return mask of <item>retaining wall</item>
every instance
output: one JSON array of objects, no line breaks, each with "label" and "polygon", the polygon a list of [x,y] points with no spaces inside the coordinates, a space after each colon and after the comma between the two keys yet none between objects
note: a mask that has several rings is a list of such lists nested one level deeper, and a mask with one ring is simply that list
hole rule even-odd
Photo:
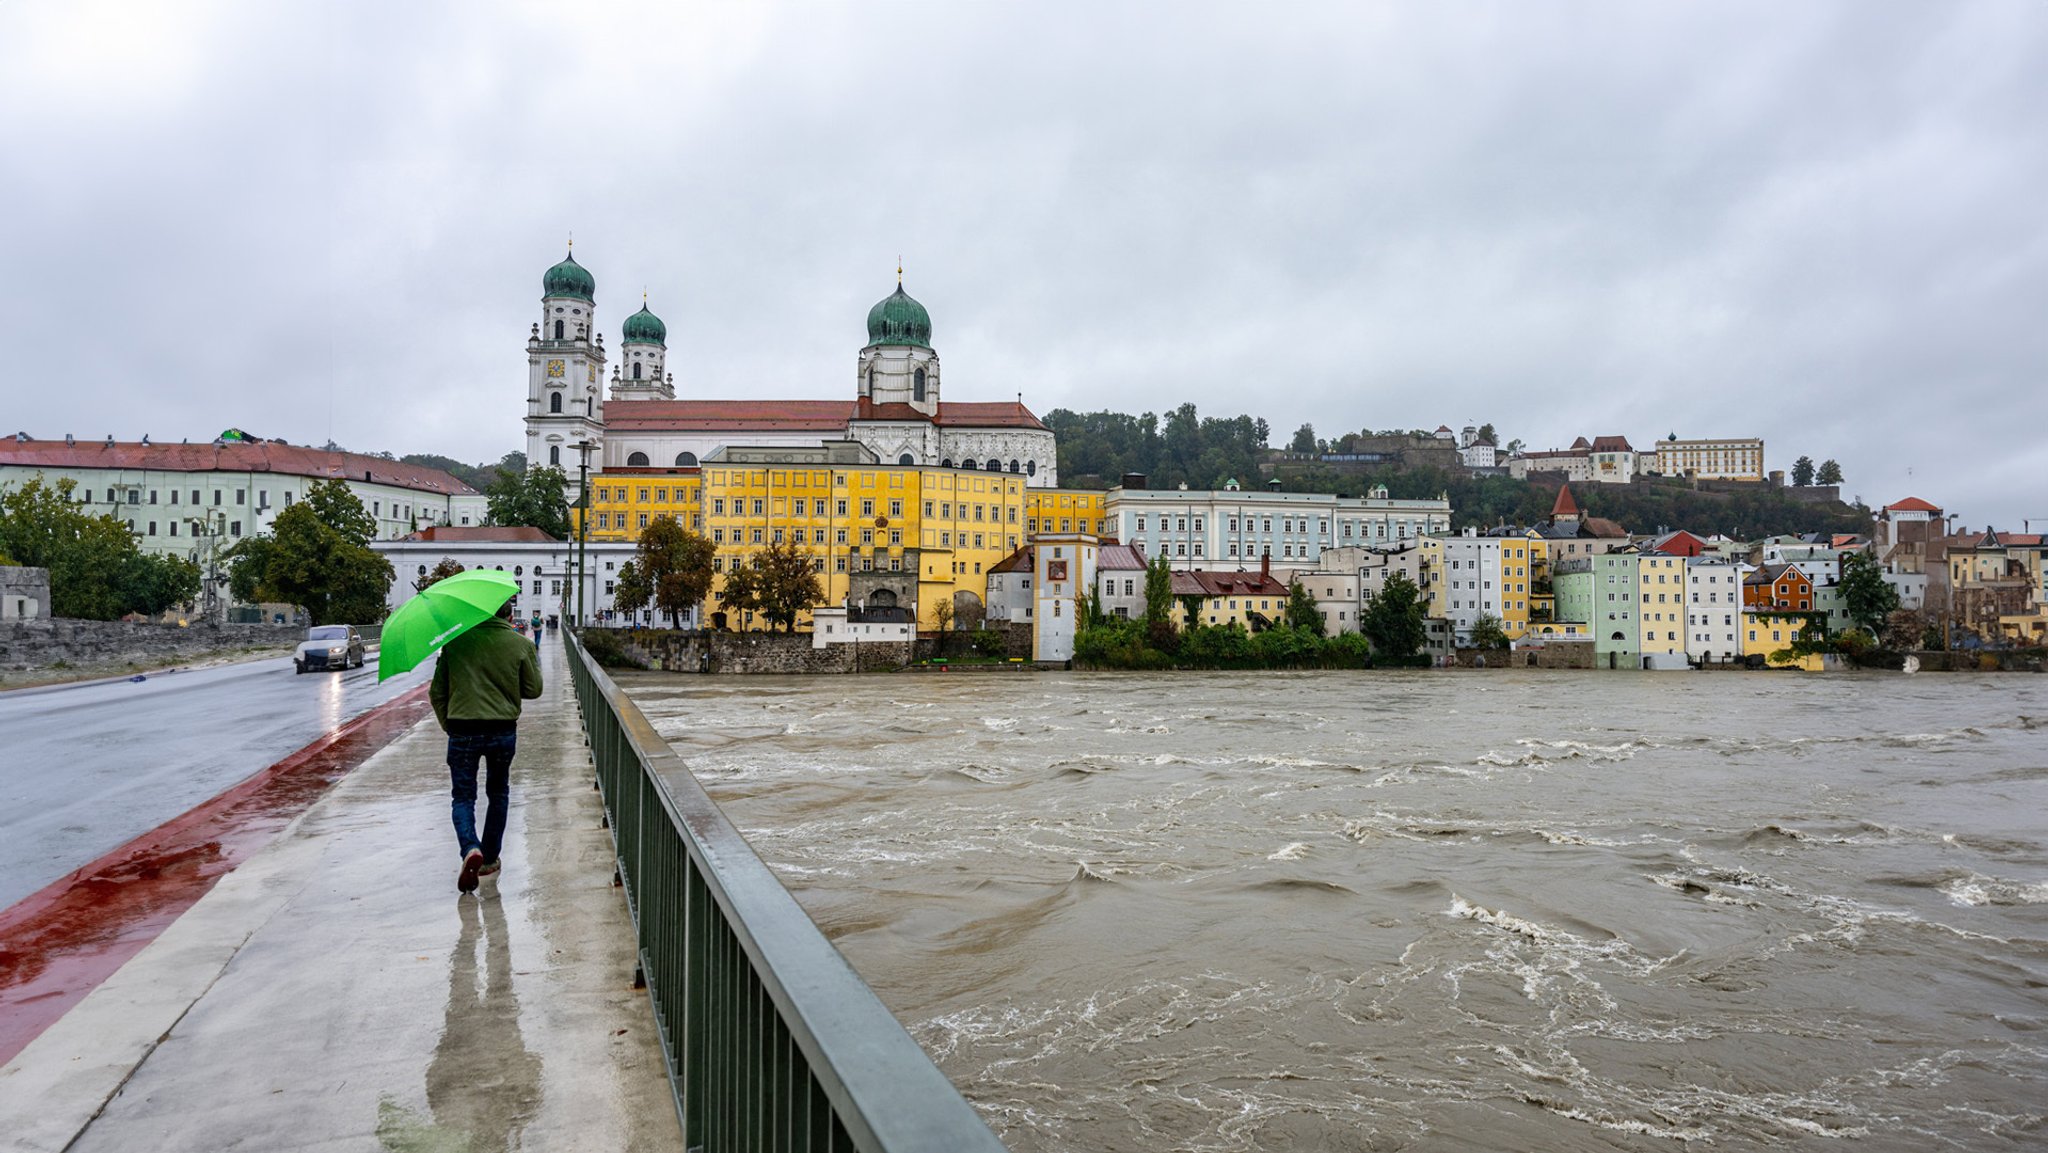
[{"label": "retaining wall", "polygon": [[58,667],[163,667],[226,650],[260,648],[289,649],[304,637],[305,627],[297,625],[197,623],[186,627],[152,622],[96,621],[55,618],[9,622],[0,628],[0,670],[33,672]]}]

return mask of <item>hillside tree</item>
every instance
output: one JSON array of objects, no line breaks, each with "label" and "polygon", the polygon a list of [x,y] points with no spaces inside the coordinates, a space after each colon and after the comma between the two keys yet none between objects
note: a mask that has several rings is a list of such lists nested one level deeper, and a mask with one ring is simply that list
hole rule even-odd
[{"label": "hillside tree", "polygon": [[1362,615],[1361,630],[1370,642],[1375,655],[1399,661],[1411,659],[1421,652],[1426,641],[1423,599],[1419,588],[1405,573],[1395,572],[1388,575],[1380,592],[1375,596]]},{"label": "hillside tree", "polygon": [[1815,472],[1814,464],[1809,456],[1802,455],[1796,460],[1791,473],[1791,478],[1794,485],[1798,487],[1808,487],[1814,482]]},{"label": "hillside tree", "polygon": [[1843,483],[1843,472],[1837,461],[1830,459],[1825,461],[1820,465],[1815,480],[1822,485],[1839,485]]}]

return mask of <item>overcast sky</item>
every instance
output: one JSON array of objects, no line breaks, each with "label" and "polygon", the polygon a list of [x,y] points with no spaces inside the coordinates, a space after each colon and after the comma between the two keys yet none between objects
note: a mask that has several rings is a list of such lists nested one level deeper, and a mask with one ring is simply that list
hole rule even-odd
[{"label": "overcast sky", "polygon": [[2048,4],[1922,3],[1139,5],[864,4],[857,7],[439,3],[96,3],[14,0],[0,6],[0,329],[13,360],[1,419],[32,434],[204,439],[231,425],[295,441],[489,460],[521,446],[526,339],[543,273],[573,232],[611,345],[644,290],[664,321],[681,397],[851,397],[866,309],[892,288],[899,253],[908,290],[930,308],[951,400],[1024,398],[1031,407],[1160,411],[1191,400],[1207,415],[1263,415],[1276,434],[1487,422],[1539,449],[1594,435],[1765,436],[1770,468],[1833,457],[1871,505],[1920,494],[1976,525],[2048,514]]}]

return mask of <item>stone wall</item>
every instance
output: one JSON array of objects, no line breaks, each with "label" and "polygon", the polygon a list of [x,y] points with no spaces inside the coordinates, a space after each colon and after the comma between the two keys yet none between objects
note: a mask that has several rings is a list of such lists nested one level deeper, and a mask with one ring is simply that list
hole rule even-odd
[{"label": "stone wall", "polygon": [[204,623],[184,627],[151,622],[93,621],[58,618],[0,624],[0,671],[33,673],[56,668],[154,668],[172,665],[224,651],[269,648],[287,651],[304,637],[304,626],[259,624],[215,625]]},{"label": "stone wall", "polygon": [[707,630],[674,631],[670,630],[632,629],[613,631],[627,656],[653,670],[741,674],[814,674],[893,671],[929,655],[928,641],[860,643],[813,648],[811,634],[749,633]]}]

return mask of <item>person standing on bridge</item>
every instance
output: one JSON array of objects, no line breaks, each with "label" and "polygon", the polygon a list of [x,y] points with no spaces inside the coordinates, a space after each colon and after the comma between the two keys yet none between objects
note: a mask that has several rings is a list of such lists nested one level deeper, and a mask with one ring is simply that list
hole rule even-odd
[{"label": "person standing on bridge", "polygon": [[[480,877],[497,874],[509,805],[509,767],[515,754],[517,722],[524,699],[538,699],[543,687],[536,646],[527,642],[512,625],[513,609],[509,600],[493,616],[449,641],[442,650],[432,680],[429,697],[442,728],[448,734],[447,761],[451,775],[452,819],[463,860],[456,885],[463,894],[476,890]],[[481,838],[474,826],[479,762],[485,768],[485,791],[489,803]]]}]

